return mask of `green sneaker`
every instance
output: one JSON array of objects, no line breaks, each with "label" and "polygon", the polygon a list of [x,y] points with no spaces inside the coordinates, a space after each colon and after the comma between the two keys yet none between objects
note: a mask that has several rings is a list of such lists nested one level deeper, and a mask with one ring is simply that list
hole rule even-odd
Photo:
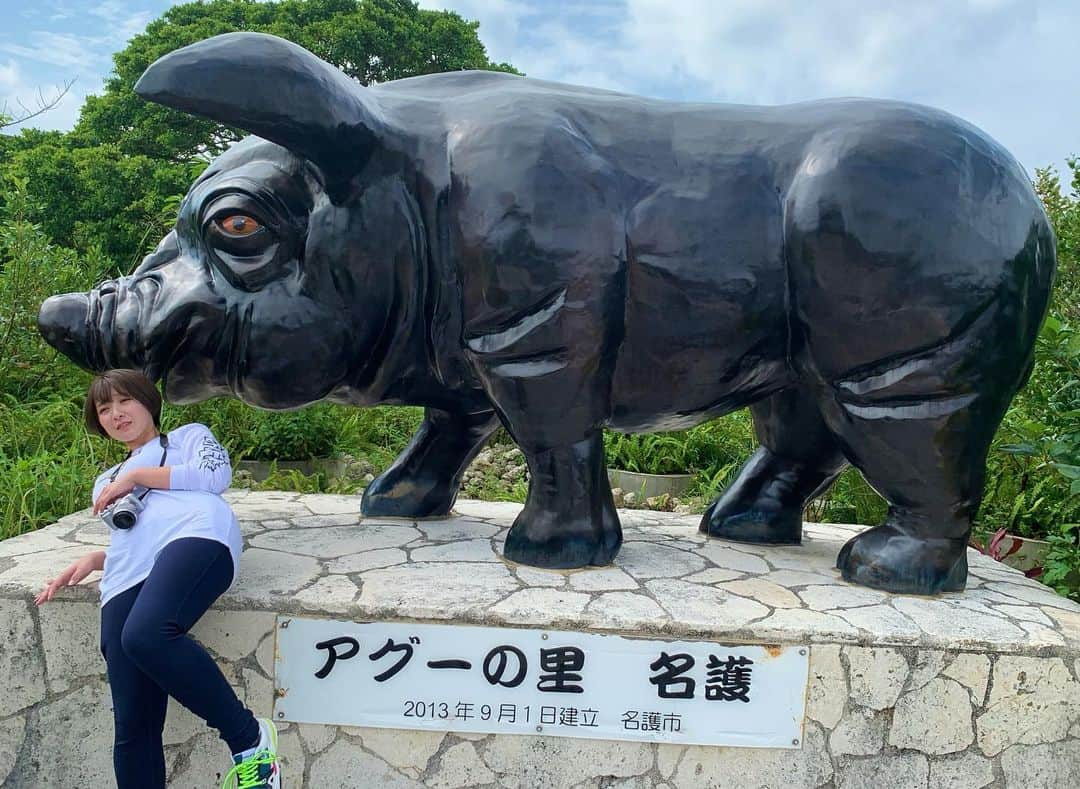
[{"label": "green sneaker", "polygon": [[234,765],[224,779],[221,789],[281,789],[281,773],[276,750],[277,746],[277,731],[272,721],[264,718],[258,719],[260,730],[260,739],[252,754],[245,758],[240,755],[234,755]]}]

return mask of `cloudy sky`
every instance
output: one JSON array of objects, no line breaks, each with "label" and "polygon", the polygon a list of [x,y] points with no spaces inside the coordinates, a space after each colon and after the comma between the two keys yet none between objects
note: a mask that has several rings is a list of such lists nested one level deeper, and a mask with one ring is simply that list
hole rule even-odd
[{"label": "cloudy sky", "polygon": [[[493,60],[508,61],[531,76],[619,90],[674,100],[774,104],[837,96],[865,96],[908,100],[940,107],[977,124],[1010,149],[1028,170],[1052,164],[1063,170],[1066,157],[1080,153],[1080,68],[1075,50],[1080,44],[1080,3],[1075,0],[728,0],[420,0],[423,7],[451,9],[480,22],[480,36]],[[173,3],[157,0],[0,0],[5,24],[0,29],[0,106],[17,112],[19,100],[33,107],[40,87],[46,92],[74,76],[77,82],[60,106],[35,121],[44,128],[71,128],[85,94],[98,92],[111,67],[111,54]]]}]

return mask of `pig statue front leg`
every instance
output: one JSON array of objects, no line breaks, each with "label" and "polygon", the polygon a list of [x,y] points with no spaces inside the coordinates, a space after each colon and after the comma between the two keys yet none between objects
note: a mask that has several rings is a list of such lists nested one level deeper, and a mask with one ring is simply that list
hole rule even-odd
[{"label": "pig statue front leg", "polygon": [[[548,307],[533,311],[521,323],[533,329],[527,333],[518,331],[519,326],[470,340],[471,353],[487,393],[526,459],[530,474],[529,494],[505,541],[504,556],[513,562],[539,567],[557,569],[610,565],[622,544],[622,533],[606,472],[602,428],[609,403],[611,350],[596,312],[601,306],[581,298],[578,310],[563,306],[561,297]],[[564,340],[574,337],[572,349]]]},{"label": "pig statue front leg", "polygon": [[[531,382],[536,388],[536,397],[525,396],[521,399],[536,406],[523,408],[520,400],[507,407],[497,403],[510,432],[525,456],[530,474],[529,490],[524,508],[516,518],[505,540],[504,557],[521,564],[552,569],[610,565],[622,544],[622,533],[606,472],[602,428],[598,425],[589,429],[580,426],[588,412],[588,392],[597,384],[584,378],[573,385],[566,381],[571,371],[564,370],[541,380],[530,382],[497,380],[488,382],[495,391],[528,391]],[[581,395],[582,401],[573,402],[569,400],[575,393]]]},{"label": "pig statue front leg", "polygon": [[504,554],[507,559],[526,565],[555,569],[575,568],[592,565],[599,566],[610,564],[622,543],[621,529],[607,477],[603,451],[602,430],[597,429],[580,441],[567,445],[543,449],[523,449],[530,471],[530,487],[525,507],[516,519],[505,541]]},{"label": "pig statue front leg", "polygon": [[[490,164],[500,172],[500,184],[486,192],[475,190],[477,204],[467,216],[462,238],[472,263],[462,269],[464,355],[504,425],[525,456],[530,473],[529,493],[504,542],[504,556],[511,561],[537,567],[559,569],[610,565],[622,544],[622,534],[605,468],[602,432],[612,413],[612,384],[622,341],[628,277],[625,222],[608,201],[616,180],[606,181],[602,168],[583,179],[582,172],[599,164],[595,153],[584,160],[581,139],[569,124],[544,138],[538,150],[529,142],[514,156],[505,155]],[[516,191],[517,204],[507,204],[505,186],[513,178],[523,179]],[[455,151],[456,167],[467,161],[470,150],[465,143]],[[484,144],[477,155],[488,156],[492,146]]]},{"label": "pig statue front leg", "polygon": [[365,489],[361,506],[362,513],[367,516],[418,518],[446,516],[452,507],[460,487],[462,477],[469,464],[500,423],[494,411],[489,409],[472,412],[452,412],[426,407],[423,421],[410,442],[390,467]]}]

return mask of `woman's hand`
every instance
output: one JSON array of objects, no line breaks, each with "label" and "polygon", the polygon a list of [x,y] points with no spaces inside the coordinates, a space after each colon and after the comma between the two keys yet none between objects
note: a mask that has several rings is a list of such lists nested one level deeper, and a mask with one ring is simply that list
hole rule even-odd
[{"label": "woman's hand", "polygon": [[134,488],[136,484],[131,474],[124,474],[116,480],[106,485],[102,490],[93,505],[93,512],[96,516],[116,500],[131,492]]},{"label": "woman's hand", "polygon": [[58,589],[63,586],[76,585],[93,571],[103,569],[105,555],[105,551],[95,551],[77,560],[62,571],[56,578],[47,580],[45,589],[35,598],[35,604],[39,606],[52,599]]}]

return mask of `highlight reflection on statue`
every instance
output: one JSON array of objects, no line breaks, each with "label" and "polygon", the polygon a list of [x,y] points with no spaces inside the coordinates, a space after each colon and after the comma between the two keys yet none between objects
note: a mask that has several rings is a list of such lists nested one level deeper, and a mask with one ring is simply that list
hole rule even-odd
[{"label": "highlight reflection on statue", "polygon": [[226,394],[269,409],[319,402],[423,405],[426,418],[405,451],[365,492],[361,508],[368,515],[422,517],[449,513],[466,466],[501,423],[526,455],[531,478],[528,500],[505,541],[506,558],[553,569],[609,564],[623,539],[604,468],[602,429],[636,432],[683,428],[749,405],[761,446],[700,522],[707,534],[732,540],[789,544],[800,542],[803,507],[851,462],[891,504],[885,522],[852,538],[837,558],[845,579],[895,592],[930,593],[963,589],[967,572],[965,545],[981,495],[988,444],[1013,395],[1027,379],[1055,268],[1053,237],[1029,179],[1011,156],[979,130],[939,110],[893,102],[847,99],[768,108],[666,102],[489,72],[447,72],[364,88],[300,47],[266,34],[221,35],[171,53],[148,68],[135,90],[150,100],[248,130],[254,134],[217,159],[189,190],[172,231],[133,273],[90,292],[49,298],[38,320],[47,340],[85,368],[136,367],[163,381],[167,398],[180,404]]}]

